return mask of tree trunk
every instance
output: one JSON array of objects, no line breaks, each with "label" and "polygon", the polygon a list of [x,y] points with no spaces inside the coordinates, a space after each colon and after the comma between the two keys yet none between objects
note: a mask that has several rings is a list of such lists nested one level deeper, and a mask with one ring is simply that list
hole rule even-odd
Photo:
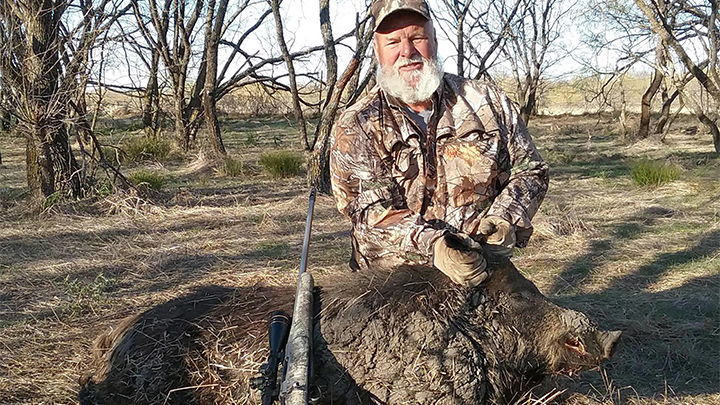
[{"label": "tree trunk", "polygon": [[290,86],[295,116],[300,128],[301,143],[306,151],[312,150],[308,141],[307,131],[304,117],[300,103],[298,90],[296,80],[296,76],[293,62],[285,41],[283,28],[279,6],[279,0],[270,0],[276,25],[276,31],[279,43],[286,66],[288,70]]},{"label": "tree trunk", "polygon": [[520,111],[520,116],[527,125],[533,112],[535,108],[536,98],[536,90],[537,89],[533,88],[528,91],[528,94],[523,106],[521,106]]},{"label": "tree trunk", "polygon": [[34,45],[18,58],[24,60],[22,80],[25,87],[20,95],[23,114],[17,130],[25,136],[27,145],[26,153],[27,179],[33,201],[37,203],[59,190],[64,190],[72,197],[82,197],[86,188],[84,173],[80,170],[70,147],[67,131],[63,120],[67,117],[66,104],[56,101],[68,95],[59,94],[60,67],[58,35],[58,22],[61,13],[52,1],[45,0],[29,3],[25,11],[23,24],[28,41]]},{"label": "tree trunk", "polygon": [[656,47],[656,65],[651,83],[642,97],[641,102],[641,112],[639,125],[637,134],[639,139],[644,139],[648,137],[649,133],[651,109],[651,103],[662,83],[664,75],[660,67],[665,65],[664,61],[665,61],[664,53],[665,45],[662,39],[659,38]]},{"label": "tree trunk", "polygon": [[464,64],[465,54],[464,45],[465,41],[464,34],[464,25],[465,13],[458,16],[456,33],[457,49],[457,74],[462,77],[464,77]]},{"label": "tree trunk", "polygon": [[623,83],[621,81],[620,87],[621,105],[621,109],[619,119],[621,125],[622,133],[622,137],[624,141],[627,137],[628,133],[627,120],[627,106],[625,90]]},{"label": "tree trunk", "polygon": [[32,134],[26,134],[26,170],[27,182],[30,192],[31,200],[37,204],[41,204],[45,197],[55,193],[54,178],[54,172],[51,163],[49,149],[46,144],[37,142],[37,137]]},{"label": "tree trunk", "polygon": [[714,148],[716,153],[720,155],[720,131],[716,123],[711,119],[704,114],[699,114],[698,118],[710,131],[712,135]]},{"label": "tree trunk", "polygon": [[665,126],[669,120],[671,109],[672,104],[680,93],[676,90],[669,98],[666,97],[663,103],[661,110],[660,116],[656,125],[654,132],[656,135],[664,133]]},{"label": "tree trunk", "polygon": [[520,110],[520,118],[527,124],[535,107],[537,90],[537,81],[528,74],[526,76],[524,85],[519,87],[519,96],[520,100],[517,100],[521,103]]},{"label": "tree trunk", "polygon": [[178,143],[180,144],[185,152],[188,152],[192,146],[186,118],[186,107],[183,89],[176,88],[174,95],[175,135]]},{"label": "tree trunk", "polygon": [[217,85],[218,57],[219,34],[224,22],[224,15],[228,0],[221,0],[218,9],[217,15],[215,15],[216,0],[210,0],[208,4],[208,8],[206,24],[206,39],[205,54],[206,58],[205,79],[202,102],[208,138],[212,152],[216,157],[221,158],[227,155],[221,135],[216,109],[216,100],[215,93]]},{"label": "tree trunk", "polygon": [[308,183],[322,193],[331,194],[331,189],[329,167],[329,157],[330,143],[332,128],[339,105],[341,96],[345,88],[360,66],[362,58],[369,44],[373,31],[368,29],[365,33],[366,24],[359,24],[357,27],[358,32],[365,32],[358,44],[354,55],[337,84],[336,88],[331,98],[327,103],[322,115],[321,120],[316,130],[315,142],[315,146],[308,165]]},{"label": "tree trunk", "polygon": [[149,73],[149,77],[145,93],[143,99],[143,113],[142,118],[143,126],[148,137],[153,139],[157,138],[160,125],[160,115],[159,92],[158,75],[160,54],[157,50],[152,50],[152,60]]},{"label": "tree trunk", "polygon": [[5,132],[10,132],[11,128],[12,115],[10,111],[8,110],[2,109],[0,112],[0,131]]},{"label": "tree trunk", "polygon": [[329,0],[319,0],[320,18],[320,27],[323,38],[323,42],[325,46],[325,51],[327,70],[326,68],[327,92],[324,108],[324,110],[331,98],[337,81],[338,68],[337,63],[337,57],[330,19],[329,4]]},{"label": "tree trunk", "polygon": [[[331,118],[329,114],[323,114],[323,116],[317,130],[316,145],[308,163],[308,183],[322,193],[330,194],[331,190],[329,167],[329,162],[330,136],[334,119],[335,113],[333,113]],[[343,90],[360,64],[358,58],[353,58],[348,66],[341,79],[338,81],[337,88],[333,95],[333,99],[329,102],[327,107],[337,111],[339,100]]]}]

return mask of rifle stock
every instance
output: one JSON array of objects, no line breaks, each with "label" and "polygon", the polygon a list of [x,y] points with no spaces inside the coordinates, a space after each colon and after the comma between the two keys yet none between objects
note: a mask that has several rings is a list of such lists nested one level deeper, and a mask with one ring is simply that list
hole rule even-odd
[{"label": "rifle stock", "polygon": [[309,403],[309,388],[312,357],[313,295],[314,282],[310,273],[304,273],[300,275],[300,280],[296,297],[292,323],[285,352],[286,371],[281,386],[281,400],[286,405],[305,405]]}]

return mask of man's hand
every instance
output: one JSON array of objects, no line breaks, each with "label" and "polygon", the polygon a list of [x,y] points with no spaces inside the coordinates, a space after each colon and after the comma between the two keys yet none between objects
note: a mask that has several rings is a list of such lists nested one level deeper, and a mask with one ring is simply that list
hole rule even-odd
[{"label": "man's hand", "polygon": [[516,242],[516,227],[504,219],[497,216],[489,216],[482,219],[478,227],[477,233],[481,235],[485,235],[486,248],[488,252],[498,255],[510,257]]},{"label": "man's hand", "polygon": [[441,271],[455,283],[467,287],[474,287],[478,285],[488,277],[486,270],[487,264],[482,255],[482,250],[481,246],[467,235],[448,233],[434,243],[434,266]]}]

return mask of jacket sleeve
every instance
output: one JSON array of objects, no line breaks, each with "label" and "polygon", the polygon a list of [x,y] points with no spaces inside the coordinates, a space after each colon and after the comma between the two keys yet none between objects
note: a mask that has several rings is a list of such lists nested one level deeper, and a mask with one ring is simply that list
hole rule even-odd
[{"label": "jacket sleeve", "polygon": [[353,231],[361,254],[370,260],[388,255],[395,255],[401,258],[411,260],[427,260],[432,257],[433,243],[446,232],[441,229],[436,229],[421,218],[419,214],[408,209],[401,193],[375,148],[375,138],[365,132],[353,117],[342,116],[335,127],[330,155],[330,166],[332,190],[339,211],[349,218],[353,225]]},{"label": "jacket sleeve", "polygon": [[504,135],[510,164],[510,176],[499,194],[493,202],[487,214],[502,217],[517,226],[518,246],[524,247],[532,231],[531,221],[538,210],[548,188],[549,181],[547,164],[540,157],[524,123],[520,117],[517,108],[503,92],[497,92],[498,105],[501,109],[504,125],[507,130]]}]

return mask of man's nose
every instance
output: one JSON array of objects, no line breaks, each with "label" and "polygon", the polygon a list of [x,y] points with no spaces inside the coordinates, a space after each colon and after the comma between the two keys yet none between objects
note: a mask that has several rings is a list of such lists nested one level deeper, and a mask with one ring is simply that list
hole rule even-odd
[{"label": "man's nose", "polygon": [[414,46],[413,42],[408,39],[406,40],[401,41],[401,50],[400,55],[405,58],[409,58],[413,56],[417,51],[417,50]]}]

